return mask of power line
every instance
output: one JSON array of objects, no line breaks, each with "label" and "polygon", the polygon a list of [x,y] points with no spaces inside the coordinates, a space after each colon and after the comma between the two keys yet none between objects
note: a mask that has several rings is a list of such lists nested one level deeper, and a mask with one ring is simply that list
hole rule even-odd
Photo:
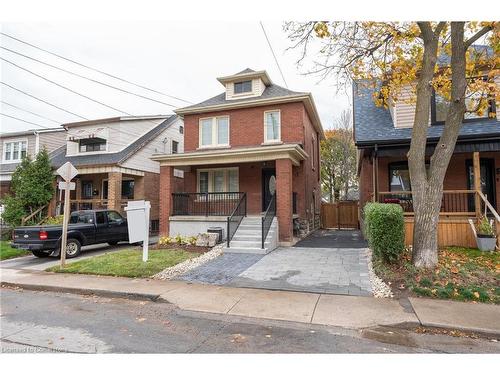
[{"label": "power line", "polygon": [[12,116],[2,113],[0,113],[0,115],[7,117],[23,122],[33,125],[43,128],[47,129],[51,129],[52,128],[39,124],[35,123],[25,120]]},{"label": "power line", "polygon": [[6,59],[0,56],[0,59],[12,65],[37,77],[55,85],[70,92],[80,96],[88,100],[101,105],[105,107],[130,116],[134,116],[127,112],[101,102],[67,87],[60,84],[34,72],[26,68],[22,67],[17,64]]},{"label": "power line", "polygon": [[[57,106],[51,103],[37,97],[26,92],[16,88],[2,81],[0,81],[0,83],[12,89],[30,97],[50,106],[78,117],[84,120],[89,120],[89,119],[76,114],[65,109]],[[126,134],[136,137],[139,135],[132,133],[126,131],[122,129],[120,132]],[[157,123],[152,120],[145,120],[145,121],[155,125],[156,126],[157,126],[162,122],[166,120],[164,119],[159,123]],[[137,116],[132,116],[135,117]]]},{"label": "power line", "polygon": [[87,118],[79,115],[73,112],[67,110],[51,103],[46,101],[26,92],[15,87],[2,81],[0,81],[0,83],[10,88],[34,99],[48,105],[53,107],[70,114],[84,120],[90,120]]},{"label": "power line", "polygon": [[168,106],[172,107],[177,108],[178,106],[139,94],[117,87],[94,79],[87,77],[71,71],[65,69],[26,55],[5,47],[0,46],[0,48],[23,57],[37,62],[53,68],[78,77],[113,89],[132,95],[148,100]]},{"label": "power line", "polygon": [[260,23],[263,32],[268,44],[274,58],[276,64],[287,89],[288,87],[288,85],[285,79],[284,75],[280,66],[277,58],[274,51],[266,32],[263,24],[261,20]]},{"label": "power line", "polygon": [[36,116],[41,118],[55,123],[59,125],[61,124],[61,123],[57,121],[40,115],[36,113],[19,107],[10,103],[0,100],[0,102],[4,104],[17,109],[24,112],[29,113]]},{"label": "power line", "polygon": [[149,91],[172,98],[181,101],[185,102],[189,104],[194,104],[191,102],[172,95],[167,94],[127,80],[103,71],[78,62],[74,60],[70,59],[58,54],[32,44],[10,35],[0,31],[0,34],[24,44],[42,51],[62,59],[78,65],[107,76]]}]

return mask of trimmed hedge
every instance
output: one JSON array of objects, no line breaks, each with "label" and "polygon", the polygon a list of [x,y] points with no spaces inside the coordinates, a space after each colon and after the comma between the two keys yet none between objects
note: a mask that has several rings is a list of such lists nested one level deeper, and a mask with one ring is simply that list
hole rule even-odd
[{"label": "trimmed hedge", "polygon": [[364,206],[365,228],[365,232],[367,236],[369,244],[375,256],[387,262],[391,263],[397,261],[405,246],[404,219],[402,207],[397,204],[373,203],[369,203]]}]

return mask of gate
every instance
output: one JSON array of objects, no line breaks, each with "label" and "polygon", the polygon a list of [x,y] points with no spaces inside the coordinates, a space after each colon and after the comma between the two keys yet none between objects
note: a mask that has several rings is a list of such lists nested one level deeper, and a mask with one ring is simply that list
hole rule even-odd
[{"label": "gate", "polygon": [[358,211],[359,201],[340,201],[333,203],[321,203],[321,224],[322,228],[335,228],[339,229],[346,228],[357,229],[359,228]]}]

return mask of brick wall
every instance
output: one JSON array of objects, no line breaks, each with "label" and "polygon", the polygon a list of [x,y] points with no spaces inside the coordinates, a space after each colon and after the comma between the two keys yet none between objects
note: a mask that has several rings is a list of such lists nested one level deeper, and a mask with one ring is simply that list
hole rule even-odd
[{"label": "brick wall", "polygon": [[1,182],[0,183],[0,199],[4,197],[6,195],[12,192],[10,190],[11,185],[10,181],[3,181]]},{"label": "brick wall", "polygon": [[184,116],[185,137],[184,146],[185,152],[194,151],[199,147],[199,119],[204,117],[223,116],[228,115],[230,124],[230,143],[231,147],[253,146],[260,146],[264,140],[264,111],[277,109],[281,110],[281,140],[286,143],[296,142],[301,144],[304,139],[304,118],[307,117],[304,105],[300,102],[296,103],[290,103],[258,107],[227,110],[208,113],[187,115]]}]

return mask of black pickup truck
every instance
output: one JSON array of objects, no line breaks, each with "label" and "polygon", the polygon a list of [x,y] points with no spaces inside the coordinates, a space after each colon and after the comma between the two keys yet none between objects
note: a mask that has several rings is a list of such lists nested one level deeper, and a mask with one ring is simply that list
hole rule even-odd
[{"label": "black pickup truck", "polygon": [[[126,219],[121,216],[118,212],[111,210],[84,210],[71,212],[68,228],[66,252],[66,258],[72,258],[78,256],[81,251],[81,246],[94,244],[107,243],[113,245],[121,241],[128,241],[128,229]],[[37,257],[46,257],[60,254],[62,231],[62,225],[44,225],[40,226],[29,226],[19,227],[14,229],[12,247],[29,250]]]}]

